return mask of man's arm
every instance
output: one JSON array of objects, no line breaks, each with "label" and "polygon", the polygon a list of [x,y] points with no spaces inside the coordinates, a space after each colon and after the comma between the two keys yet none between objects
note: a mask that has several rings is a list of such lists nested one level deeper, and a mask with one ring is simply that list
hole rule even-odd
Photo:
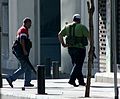
[{"label": "man's arm", "polygon": [[67,43],[66,45],[63,39],[63,37],[59,32],[58,36],[59,40],[63,47],[68,47]]},{"label": "man's arm", "polygon": [[21,39],[21,43],[24,55],[28,55],[28,54],[25,47],[25,43],[24,39]]}]

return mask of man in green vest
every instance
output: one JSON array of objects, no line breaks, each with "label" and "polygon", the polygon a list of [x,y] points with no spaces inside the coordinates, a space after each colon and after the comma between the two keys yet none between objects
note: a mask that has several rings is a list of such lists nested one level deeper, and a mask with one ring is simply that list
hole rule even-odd
[{"label": "man in green vest", "polygon": [[[70,76],[69,82],[67,82],[75,87],[78,87],[80,85],[84,86],[86,85],[84,81],[84,78],[82,73],[82,69],[84,61],[86,54],[86,47],[88,44],[89,31],[88,31],[87,27],[81,24],[81,18],[79,14],[75,14],[73,17],[73,22],[66,25],[58,34],[58,36],[59,40],[63,47],[67,47],[68,48],[68,52],[71,58],[73,66]],[[75,82],[77,78],[79,84],[78,86]],[[66,41],[64,41],[64,37],[66,37]]]}]

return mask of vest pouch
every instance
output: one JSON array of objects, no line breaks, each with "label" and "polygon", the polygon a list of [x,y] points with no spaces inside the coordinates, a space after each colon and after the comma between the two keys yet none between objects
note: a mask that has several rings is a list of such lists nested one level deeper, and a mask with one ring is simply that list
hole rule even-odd
[{"label": "vest pouch", "polygon": [[87,46],[88,44],[88,42],[87,37],[82,36],[84,37],[81,38],[81,42],[83,46]]},{"label": "vest pouch", "polygon": [[70,45],[71,46],[75,45],[76,43],[76,37],[72,36],[67,36],[66,39],[66,44]]}]

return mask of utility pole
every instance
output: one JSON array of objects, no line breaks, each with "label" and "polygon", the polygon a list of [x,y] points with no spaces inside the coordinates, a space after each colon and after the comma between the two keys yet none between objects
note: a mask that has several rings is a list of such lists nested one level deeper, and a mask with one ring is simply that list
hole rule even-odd
[{"label": "utility pole", "polygon": [[94,4],[94,0],[88,0],[87,3],[89,18],[89,26],[90,38],[89,36],[90,40],[90,49],[88,55],[88,70],[87,83],[85,93],[85,97],[89,97],[90,91],[91,77],[93,63],[94,57],[94,34],[93,21],[93,14],[95,9]]},{"label": "utility pole", "polygon": [[[2,79],[1,66],[1,25],[0,27],[0,88],[2,88]],[[1,95],[0,94],[0,99],[1,99]]]},{"label": "utility pole", "polygon": [[113,99],[119,99],[118,94],[119,94],[117,84],[117,61],[116,54],[117,56],[116,49],[116,44],[117,36],[116,38],[117,32],[116,30],[117,26],[117,17],[116,19],[117,13],[116,14],[117,8],[117,0],[111,0],[111,6],[112,12],[111,16],[112,24],[111,23],[112,27],[111,25],[112,28],[111,33],[112,31],[111,35],[112,33],[111,37],[112,35],[112,63],[114,71],[114,84],[115,98]]},{"label": "utility pole", "polygon": [[1,46],[2,42],[1,44],[2,39],[1,41],[2,31],[2,16],[1,18],[2,14],[2,9],[1,11],[2,7],[1,2],[0,3],[0,88],[2,88],[2,76],[1,67],[2,69],[1,62],[1,55],[2,57],[1,50],[2,47]]}]

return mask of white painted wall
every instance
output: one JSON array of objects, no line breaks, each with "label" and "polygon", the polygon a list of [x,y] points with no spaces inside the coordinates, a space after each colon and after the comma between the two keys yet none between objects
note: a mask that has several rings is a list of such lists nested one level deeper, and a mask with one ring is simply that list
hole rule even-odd
[{"label": "white painted wall", "polygon": [[108,0],[107,1],[106,7],[108,8],[106,12],[107,19],[105,20],[107,20],[106,25],[107,32],[106,39],[106,72],[110,73],[111,71],[111,67],[110,69],[111,63],[111,51],[110,53],[111,47],[111,36],[110,38],[111,34],[111,17],[109,17],[111,14],[111,2],[112,1]]},{"label": "white painted wall", "polygon": [[16,37],[16,32],[18,27],[17,14],[18,13],[17,10],[17,0],[9,0],[9,4],[8,2],[9,6],[9,59],[7,63],[9,64],[5,67],[8,69],[13,69],[17,68],[17,63],[16,59],[12,53],[11,48],[11,46]]}]

